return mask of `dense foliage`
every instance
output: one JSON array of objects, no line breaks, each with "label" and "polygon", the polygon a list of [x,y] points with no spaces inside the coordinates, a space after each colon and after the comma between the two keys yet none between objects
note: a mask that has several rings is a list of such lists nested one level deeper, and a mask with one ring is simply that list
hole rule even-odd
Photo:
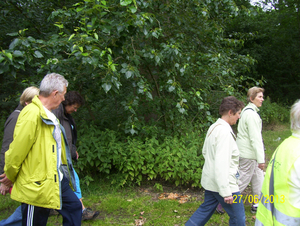
[{"label": "dense foliage", "polygon": [[267,0],[263,1],[264,9],[257,7],[253,10],[251,14],[241,14],[233,20],[227,31],[231,34],[236,31],[236,35],[245,37],[245,42],[239,53],[242,54],[248,54],[253,57],[256,61],[255,65],[251,69],[248,75],[256,79],[263,79],[265,82],[264,87],[266,90],[266,95],[270,97],[273,102],[275,101],[287,105],[291,105],[295,100],[299,98],[298,91],[300,84],[300,46],[299,35],[300,33],[299,0]]},{"label": "dense foliage", "polygon": [[[31,20],[36,19],[36,23],[27,29],[22,22],[19,28],[8,34],[12,40],[7,49],[3,49],[0,56],[0,73],[6,76],[14,76],[23,80],[36,83],[48,72],[62,73],[70,82],[70,89],[75,89],[82,93],[87,101],[86,108],[88,112],[83,116],[87,122],[92,121],[103,129],[106,128],[127,133],[138,134],[144,126],[155,125],[165,131],[172,133],[188,122],[197,122],[206,126],[211,119],[211,107],[216,108],[222,96],[234,94],[238,91],[243,91],[240,87],[241,82],[248,79],[243,74],[255,62],[250,56],[237,53],[236,49],[242,45],[242,39],[224,37],[227,19],[237,16],[238,9],[234,2],[226,0],[217,2],[192,0],[188,1],[122,1],[97,1],[87,0],[68,5],[49,3],[40,0],[5,2],[0,3],[5,5],[7,18],[15,18],[15,6],[22,7],[25,2],[23,14]],[[38,16],[32,12],[48,7],[47,10]],[[35,35],[36,30],[41,30],[41,34]],[[6,92],[12,92],[5,88]]]},{"label": "dense foliage", "polygon": [[[23,89],[31,85],[39,86],[41,80],[49,71],[63,74],[69,81],[69,90],[78,90],[84,97],[87,103],[74,115],[79,129],[78,149],[81,157],[76,167],[89,175],[98,172],[108,174],[121,172],[120,185],[129,181],[140,183],[143,178],[171,180],[178,184],[188,183],[200,187],[199,178],[203,162],[201,150],[204,135],[208,127],[218,116],[218,107],[222,98],[228,95],[234,95],[241,99],[249,87],[256,85],[265,87],[267,95],[274,99],[291,103],[295,97],[292,93],[296,91],[299,82],[297,62],[299,57],[297,34],[297,14],[293,4],[287,4],[286,8],[272,11],[264,11],[258,7],[254,7],[246,0],[184,0],[152,0],[101,0],[2,0],[0,4],[0,75],[1,123],[16,106],[18,98]],[[261,115],[266,122],[274,120],[287,121],[286,111],[275,111],[276,106],[269,101],[267,113]],[[287,22],[287,16],[291,11],[293,19]],[[293,45],[286,48],[288,42]]]},{"label": "dense foliage", "polygon": [[[107,130],[102,132],[93,126],[89,127],[85,126],[80,131],[79,153],[85,157],[79,159],[77,167],[86,175],[92,175],[96,173],[102,173],[103,176],[111,179],[111,183],[122,186],[130,183],[139,184],[144,180],[170,181],[176,185],[188,185],[197,187],[201,187],[200,182],[204,160],[201,154],[201,149],[203,142],[203,136],[200,136],[199,133],[193,132],[187,133],[179,138],[168,136],[161,141],[157,139],[158,135],[158,131],[153,131],[153,138],[142,140],[127,136],[126,140],[121,140],[116,132]],[[87,177],[85,182],[89,182],[93,178]]]}]

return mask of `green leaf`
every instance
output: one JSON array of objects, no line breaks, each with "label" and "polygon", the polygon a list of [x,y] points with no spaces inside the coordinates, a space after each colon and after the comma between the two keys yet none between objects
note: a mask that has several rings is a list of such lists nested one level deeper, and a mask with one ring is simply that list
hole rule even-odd
[{"label": "green leaf", "polygon": [[132,13],[136,13],[137,12],[137,8],[134,6],[130,6],[129,8],[131,12]]},{"label": "green leaf", "polygon": [[171,92],[175,90],[175,87],[174,86],[170,86],[168,89],[169,92]]},{"label": "green leaf", "polygon": [[154,31],[150,34],[152,34],[152,36],[158,39],[159,37],[157,32],[155,31]]},{"label": "green leaf", "polygon": [[72,34],[69,38],[68,41],[70,41],[75,35],[76,34]]},{"label": "green leaf", "polygon": [[22,51],[16,50],[13,52],[13,56],[16,57],[22,57],[24,55]]},{"label": "green leaf", "polygon": [[112,71],[116,71],[115,64],[111,64],[110,67]]},{"label": "green leaf", "polygon": [[13,40],[9,46],[9,49],[14,49],[20,42],[21,41],[17,38]]},{"label": "green leaf", "polygon": [[18,36],[18,32],[14,32],[12,33],[8,33],[5,35],[12,36]]},{"label": "green leaf", "polygon": [[112,87],[110,83],[105,83],[101,85],[103,86],[102,87],[106,93],[107,93],[111,88]]},{"label": "green leaf", "polygon": [[146,27],[144,27],[143,32],[146,37],[148,35],[148,31]]},{"label": "green leaf", "polygon": [[160,61],[160,57],[159,56],[155,56],[155,60],[158,65]]},{"label": "green leaf", "polygon": [[132,3],[132,0],[120,0],[120,4],[123,6],[126,6]]},{"label": "green leaf", "polygon": [[12,60],[12,58],[13,58],[11,53],[8,52],[3,54],[5,55],[10,59],[8,60]]},{"label": "green leaf", "polygon": [[128,80],[130,77],[132,77],[133,73],[132,71],[126,71],[125,75]]},{"label": "green leaf", "polygon": [[150,99],[153,100],[152,94],[150,92],[146,92],[146,96]]},{"label": "green leaf", "polygon": [[4,57],[0,55],[0,64],[5,58]]},{"label": "green leaf", "polygon": [[42,52],[41,54],[40,52],[36,50],[34,53],[34,56],[37,58],[43,58]]}]

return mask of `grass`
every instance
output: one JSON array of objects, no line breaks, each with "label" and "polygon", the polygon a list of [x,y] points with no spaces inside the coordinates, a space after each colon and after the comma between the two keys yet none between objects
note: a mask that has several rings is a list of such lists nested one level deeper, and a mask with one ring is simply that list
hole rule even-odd
[{"label": "grass", "polygon": [[[84,205],[100,211],[100,215],[94,220],[82,222],[82,225],[141,225],[148,226],[152,225],[167,226],[176,226],[183,225],[200,205],[203,201],[204,190],[198,188],[178,187],[168,184],[163,185],[163,191],[156,190],[154,186],[155,182],[147,182],[143,185],[139,187],[134,186],[130,187],[120,188],[110,184],[110,180],[103,178],[94,178],[94,181],[89,184],[89,186],[82,184],[83,199]],[[264,142],[266,147],[266,159],[269,160],[273,152],[284,139],[291,135],[288,125],[275,125],[266,127],[263,133]],[[13,201],[8,195],[0,198],[0,219],[4,219],[11,215],[20,203]],[[228,225],[229,218],[227,214],[220,215],[215,213],[206,225]],[[250,211],[251,207],[249,203],[245,203],[246,221],[246,225],[254,225],[254,217]],[[62,220],[61,216],[50,216],[48,222],[48,226],[57,225],[62,225]],[[165,198],[171,194],[179,194],[179,198],[175,199],[171,199]],[[185,197],[188,201],[180,204],[179,200],[180,197]],[[250,188],[248,187],[244,194],[250,194]]]}]

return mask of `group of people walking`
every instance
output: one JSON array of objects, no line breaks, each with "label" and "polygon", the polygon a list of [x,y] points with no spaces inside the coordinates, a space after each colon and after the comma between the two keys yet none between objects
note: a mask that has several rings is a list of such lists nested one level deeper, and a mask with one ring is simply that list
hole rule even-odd
[{"label": "group of people walking", "polygon": [[76,150],[77,131],[75,122],[71,115],[72,113],[76,112],[79,107],[84,104],[84,100],[78,92],[74,91],[67,92],[68,82],[62,75],[54,73],[45,75],[41,83],[40,88],[32,87],[25,89],[20,98],[20,104],[14,112],[10,115],[5,124],[4,134],[1,152],[1,159],[0,172],[1,181],[0,192],[4,195],[10,192],[11,198],[22,203],[11,216],[7,219],[0,221],[0,225],[8,225],[12,226],[25,225],[46,225],[50,213],[55,214],[56,210],[63,216],[63,225],[81,225],[81,221],[92,219],[99,215],[99,211],[93,211],[89,208],[85,207],[82,200],[79,178],[73,167],[72,160],[76,162],[79,156]]},{"label": "group of people walking", "polygon": [[[46,225],[50,211],[55,209],[63,216],[63,225],[81,225],[81,220],[94,218],[100,213],[85,207],[82,201],[79,178],[73,167],[72,160],[76,162],[79,156],[76,150],[76,142],[77,138],[76,125],[71,114],[84,104],[84,100],[77,91],[67,92],[68,82],[62,75],[52,73],[46,75],[42,81],[39,89],[35,87],[28,87],[20,97],[20,104],[6,121],[1,152],[0,179],[0,193],[4,195],[11,192],[11,198],[22,203],[10,218],[0,221],[0,225]],[[253,201],[251,211],[256,214],[256,226],[283,225],[300,225],[300,102],[298,101],[291,107],[291,127],[293,134],[280,145],[274,153],[264,176],[265,159],[264,154],[264,144],[262,136],[262,121],[259,114],[259,109],[262,105],[264,88],[253,87],[248,90],[247,97],[248,103],[245,108],[243,103],[232,96],[226,97],[222,100],[219,110],[220,117],[215,123],[211,125],[206,135],[202,151],[205,161],[202,173],[201,184],[205,190],[204,201],[186,223],[185,226],[196,226],[205,225],[220,204],[229,215],[229,225],[245,226],[245,213],[243,201],[240,197],[245,188],[251,183]],[[231,127],[239,121],[236,136]]]},{"label": "group of people walking", "polygon": [[[251,212],[256,214],[255,226],[288,225],[300,225],[300,113],[300,101],[298,101],[292,106],[290,115],[291,121],[292,136],[288,138],[277,148],[272,157],[264,176],[265,159],[264,154],[265,149],[262,134],[262,121],[259,114],[259,107],[262,107],[264,88],[253,87],[248,90],[247,97],[248,103],[245,108],[243,103],[232,96],[226,97],[223,99],[219,109],[220,118],[210,127],[206,135],[202,151],[205,161],[202,173],[201,184],[205,190],[204,201],[184,225],[189,226],[200,226],[205,225],[217,208],[220,211],[217,205],[221,205],[229,215],[229,225],[241,226],[246,225],[245,216],[244,202],[241,194],[247,186],[251,183],[252,192],[250,201],[252,201]],[[230,126],[237,123],[239,118],[236,137]]]}]

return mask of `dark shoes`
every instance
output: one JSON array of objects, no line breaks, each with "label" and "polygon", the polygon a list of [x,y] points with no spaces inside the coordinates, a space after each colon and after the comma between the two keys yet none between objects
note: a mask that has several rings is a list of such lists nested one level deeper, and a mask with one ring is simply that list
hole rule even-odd
[{"label": "dark shoes", "polygon": [[219,203],[216,209],[216,211],[220,214],[224,214],[225,212],[223,208],[220,203]]},{"label": "dark shoes", "polygon": [[89,220],[96,218],[100,213],[99,211],[91,211],[93,210],[89,208],[85,208],[85,209],[82,214],[82,221]]},{"label": "dark shoes", "polygon": [[251,213],[254,214],[256,214],[257,210],[257,207],[255,207],[252,205],[251,209]]}]

